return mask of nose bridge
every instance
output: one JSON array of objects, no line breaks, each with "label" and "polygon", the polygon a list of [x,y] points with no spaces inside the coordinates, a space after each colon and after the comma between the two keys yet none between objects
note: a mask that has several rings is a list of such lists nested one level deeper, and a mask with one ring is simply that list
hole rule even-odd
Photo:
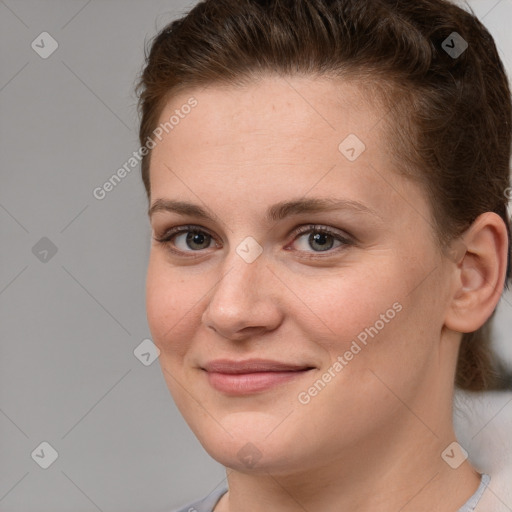
[{"label": "nose bridge", "polygon": [[256,283],[261,284],[263,280],[263,274],[266,272],[264,259],[261,255],[249,263],[237,253],[238,249],[232,250],[230,255],[226,258],[225,267],[225,271],[213,290],[210,302],[210,307],[214,302],[223,308],[228,308],[233,310],[246,308],[248,304],[257,300],[257,295],[262,295],[263,289],[260,287],[256,288]]}]

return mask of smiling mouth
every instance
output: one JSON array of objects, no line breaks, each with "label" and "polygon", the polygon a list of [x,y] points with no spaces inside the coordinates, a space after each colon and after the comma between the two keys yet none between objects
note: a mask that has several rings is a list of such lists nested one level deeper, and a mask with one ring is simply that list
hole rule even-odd
[{"label": "smiling mouth", "polygon": [[268,390],[301,377],[315,368],[307,365],[298,365],[266,360],[259,360],[253,359],[242,361],[218,360],[206,364],[202,368],[206,373],[209,384],[216,390],[229,395],[242,395],[261,392]]}]

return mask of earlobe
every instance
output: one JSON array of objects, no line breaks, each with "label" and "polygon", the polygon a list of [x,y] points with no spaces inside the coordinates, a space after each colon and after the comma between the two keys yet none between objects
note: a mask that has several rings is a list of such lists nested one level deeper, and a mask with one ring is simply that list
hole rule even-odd
[{"label": "earlobe", "polygon": [[486,212],[478,217],[458,241],[454,242],[450,252],[451,258],[456,266],[454,292],[452,296],[452,301],[445,322],[446,327],[457,332],[467,333],[475,331],[481,327],[492,314],[502,294],[505,282],[508,250],[508,238],[506,225],[501,217],[491,212]]}]

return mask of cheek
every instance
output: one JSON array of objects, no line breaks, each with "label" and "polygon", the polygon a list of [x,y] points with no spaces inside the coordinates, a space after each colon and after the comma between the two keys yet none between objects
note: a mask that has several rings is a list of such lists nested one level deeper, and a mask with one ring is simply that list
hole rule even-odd
[{"label": "cheek", "polygon": [[[316,318],[315,325],[319,326],[326,335],[322,343],[332,356],[341,354],[349,348],[353,340],[359,339],[363,341],[370,336],[369,332],[389,330],[389,326],[399,315],[398,309],[402,309],[400,303],[404,295],[403,291],[402,280],[398,278],[390,279],[394,273],[392,265],[364,269],[360,266],[349,269],[344,269],[338,275],[334,274],[325,277],[315,283],[304,281],[302,285],[304,290],[304,300],[309,309],[315,313]],[[303,327],[306,332],[310,330],[307,323]],[[297,320],[302,317],[297,315]]]},{"label": "cheek", "polygon": [[[425,279],[428,272],[407,262],[389,258],[386,262],[374,267],[369,266],[346,269],[339,275],[319,280],[314,288],[311,283],[303,282],[307,304],[317,317],[315,323],[325,336],[315,338],[327,353],[330,365],[341,356],[345,376],[375,380],[372,370],[400,387],[403,380],[408,381],[413,373],[428,364],[433,354],[432,345],[442,326],[442,314],[436,301],[441,287],[440,277],[432,275]],[[308,337],[315,339],[309,314],[301,327]],[[345,378],[337,378],[337,382],[347,385]],[[302,318],[296,313],[295,318]]]},{"label": "cheek", "polygon": [[187,348],[186,340],[191,340],[192,333],[188,331],[192,324],[191,320],[195,313],[194,306],[198,306],[197,301],[203,295],[197,291],[197,283],[187,282],[180,273],[162,262],[158,255],[151,255],[146,280],[146,309],[148,323],[154,344],[161,350],[161,357],[166,361],[169,357],[181,359],[185,353]]}]

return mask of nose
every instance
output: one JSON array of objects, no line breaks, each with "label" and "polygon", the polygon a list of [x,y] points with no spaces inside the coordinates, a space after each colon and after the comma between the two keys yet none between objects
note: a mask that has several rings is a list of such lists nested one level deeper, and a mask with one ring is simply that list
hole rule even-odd
[{"label": "nose", "polygon": [[234,251],[232,257],[226,260],[226,270],[212,290],[209,302],[202,316],[203,324],[221,336],[231,340],[240,341],[276,329],[282,321],[281,302],[278,297],[283,285],[274,276],[268,267],[263,254],[251,263],[247,263]]}]

